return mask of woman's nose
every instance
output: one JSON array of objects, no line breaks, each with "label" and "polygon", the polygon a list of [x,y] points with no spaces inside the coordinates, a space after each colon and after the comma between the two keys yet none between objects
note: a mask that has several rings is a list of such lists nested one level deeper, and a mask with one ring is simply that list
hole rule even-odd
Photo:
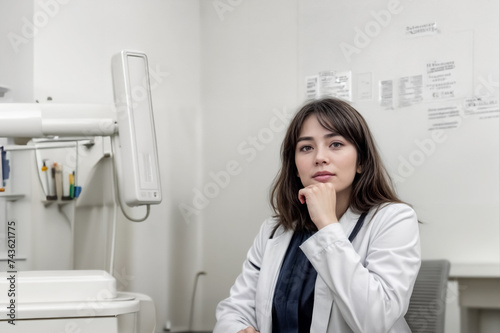
[{"label": "woman's nose", "polygon": [[325,150],[326,149],[319,149],[321,148],[317,149],[317,155],[316,153],[315,163],[316,165],[323,164],[327,164],[329,163],[329,159]]}]

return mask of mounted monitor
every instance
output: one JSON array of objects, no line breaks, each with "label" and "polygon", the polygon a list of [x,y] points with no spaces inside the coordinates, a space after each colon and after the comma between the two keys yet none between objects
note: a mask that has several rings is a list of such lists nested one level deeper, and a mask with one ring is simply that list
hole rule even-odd
[{"label": "mounted monitor", "polygon": [[161,202],[161,191],[155,131],[149,79],[148,62],[145,54],[131,51],[122,51],[112,58],[112,69],[115,105],[117,114],[118,134],[114,139],[118,147],[115,151],[120,161],[118,171],[121,196],[128,206],[134,206],[148,204],[157,204]]}]

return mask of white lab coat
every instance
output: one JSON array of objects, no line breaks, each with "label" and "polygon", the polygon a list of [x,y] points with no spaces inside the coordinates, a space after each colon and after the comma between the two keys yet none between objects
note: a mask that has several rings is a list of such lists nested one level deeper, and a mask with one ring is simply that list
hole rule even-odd
[{"label": "white lab coat", "polygon": [[[374,216],[375,208],[369,212],[361,229],[351,245],[348,238],[360,215],[349,209],[338,222],[324,227],[302,244],[301,248],[318,273],[315,287],[314,304],[311,332],[316,333],[330,332],[335,333],[360,332],[379,333],[387,332],[396,333],[411,332],[404,318],[409,301],[420,265],[420,249],[418,223],[415,211],[405,204],[392,204],[383,206]],[[274,219],[268,219],[263,224],[249,251],[241,273],[232,287],[228,298],[219,303],[216,313],[217,321],[213,333],[235,333],[250,326],[263,333],[270,333],[272,329],[272,304],[275,286],[282,262],[293,233],[279,228],[270,240],[270,235],[275,223]]]}]

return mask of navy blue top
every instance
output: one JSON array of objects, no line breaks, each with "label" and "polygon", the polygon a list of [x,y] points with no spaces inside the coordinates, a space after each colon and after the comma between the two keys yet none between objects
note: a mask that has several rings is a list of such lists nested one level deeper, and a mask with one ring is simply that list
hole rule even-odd
[{"label": "navy blue top", "polygon": [[[272,314],[272,333],[301,333],[310,332],[314,301],[314,293],[317,273],[299,246],[315,233],[313,232],[294,232],[285,256],[276,285],[273,301]],[[353,241],[363,224],[366,215],[364,212],[360,217],[349,238],[349,241]]]},{"label": "navy blue top", "polygon": [[272,333],[278,332],[295,333],[309,332],[311,324],[314,299],[314,292],[317,273],[299,246],[310,237],[314,233],[299,232],[295,232],[289,244],[277,282],[273,299],[272,320]]}]

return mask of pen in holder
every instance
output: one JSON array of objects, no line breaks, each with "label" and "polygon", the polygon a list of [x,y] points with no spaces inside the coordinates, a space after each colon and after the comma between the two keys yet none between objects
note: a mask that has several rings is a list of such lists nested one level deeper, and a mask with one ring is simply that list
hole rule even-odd
[{"label": "pen in holder", "polygon": [[56,190],[55,177],[55,169],[48,159],[44,159],[43,164],[41,168],[42,176],[41,175],[42,188],[45,194],[46,200],[57,200]]},{"label": "pen in holder", "polygon": [[54,163],[53,168],[54,170],[55,168],[55,177],[56,191],[56,195],[58,200],[61,200],[63,196],[63,187],[62,172],[63,166],[57,163]]}]

